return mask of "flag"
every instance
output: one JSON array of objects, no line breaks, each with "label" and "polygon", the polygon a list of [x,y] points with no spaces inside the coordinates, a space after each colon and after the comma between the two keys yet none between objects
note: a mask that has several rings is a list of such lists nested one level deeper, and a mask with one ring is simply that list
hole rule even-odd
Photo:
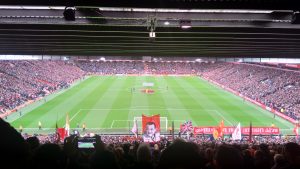
[{"label": "flag", "polygon": [[56,120],[56,131],[58,129],[58,125]]},{"label": "flag", "polygon": [[294,132],[296,136],[297,139],[299,134],[298,131],[298,125],[296,124],[294,128]]},{"label": "flag", "polygon": [[232,139],[235,140],[241,140],[241,126],[239,122],[232,134]]},{"label": "flag", "polygon": [[223,137],[223,135],[224,123],[223,119],[222,119],[219,125],[218,131],[219,133],[219,137]]},{"label": "flag", "polygon": [[65,129],[66,134],[64,134],[68,137],[70,133],[70,127],[69,120],[69,116],[67,112],[66,116],[66,120]]},{"label": "flag", "polygon": [[136,139],[138,135],[138,130],[137,121],[136,119],[134,122],[134,124],[131,130],[131,131],[134,135],[135,133]]},{"label": "flag", "polygon": [[144,132],[146,128],[146,124],[149,122],[151,122],[155,123],[156,127],[157,130],[160,131],[160,115],[158,114],[156,115],[148,116],[142,115],[142,129]]},{"label": "flag", "polygon": [[66,135],[66,131],[65,128],[57,128],[57,137],[58,135],[57,140],[63,141]]},{"label": "flag", "polygon": [[186,121],[185,123],[180,125],[180,131],[183,135],[184,134],[188,132],[193,132],[193,128],[192,121]]},{"label": "flag", "polygon": [[160,116],[159,114],[157,115],[148,116],[142,115],[142,123],[143,137],[143,141],[146,142],[156,142],[160,141]]},{"label": "flag", "polygon": [[219,137],[223,137],[223,134],[224,122],[222,118],[221,122],[220,122],[218,127],[214,128],[213,134],[213,138],[216,139],[221,138]]},{"label": "flag", "polygon": [[252,142],[252,122],[250,122],[249,135],[249,142]]},{"label": "flag", "polygon": [[213,137],[215,140],[219,138],[219,133],[217,129],[215,128],[213,132]]},{"label": "flag", "polygon": [[56,129],[56,134],[55,132],[56,136],[56,142],[58,143],[59,142],[61,138],[60,136],[57,120],[56,123],[56,127],[55,125]]}]

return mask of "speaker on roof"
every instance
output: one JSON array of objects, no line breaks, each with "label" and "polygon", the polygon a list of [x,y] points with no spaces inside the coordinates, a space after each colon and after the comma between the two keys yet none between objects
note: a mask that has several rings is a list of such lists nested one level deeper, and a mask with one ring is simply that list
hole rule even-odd
[{"label": "speaker on roof", "polygon": [[75,7],[66,7],[63,14],[65,19],[65,20],[70,21],[75,21],[75,9],[76,11]]},{"label": "speaker on roof", "polygon": [[292,15],[291,23],[294,24],[300,24],[300,12],[298,11],[294,11]]}]

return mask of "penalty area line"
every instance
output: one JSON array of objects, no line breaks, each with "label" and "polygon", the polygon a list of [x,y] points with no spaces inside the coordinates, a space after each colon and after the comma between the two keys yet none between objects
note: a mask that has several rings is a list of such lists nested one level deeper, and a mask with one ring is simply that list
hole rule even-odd
[{"label": "penalty area line", "polygon": [[114,128],[113,127],[115,120],[113,120],[111,125],[110,128]]},{"label": "penalty area line", "polygon": [[[82,109],[80,109],[70,118],[69,122],[70,122],[80,113]],[[65,128],[65,125],[64,126]]]}]

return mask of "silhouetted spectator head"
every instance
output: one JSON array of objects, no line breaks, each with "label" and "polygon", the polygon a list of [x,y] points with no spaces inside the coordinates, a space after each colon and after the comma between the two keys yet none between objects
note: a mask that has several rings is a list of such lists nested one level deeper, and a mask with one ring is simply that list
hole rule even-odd
[{"label": "silhouetted spectator head", "polygon": [[20,133],[16,131],[13,127],[10,126],[10,124],[4,121],[0,118],[0,132],[1,138],[0,151],[2,155],[1,154],[0,162],[1,166],[9,166],[9,168],[24,168],[27,164],[29,156],[29,147],[28,145],[20,134]]},{"label": "silhouetted spectator head", "polygon": [[189,169],[202,168],[204,165],[204,161],[200,154],[200,151],[198,145],[194,144],[195,143],[185,142],[180,140],[176,140],[176,141],[163,151],[157,168],[160,169],[169,169],[174,168]]},{"label": "silhouetted spectator head", "polygon": [[227,145],[222,145],[217,149],[215,157],[216,163],[216,168],[219,169],[242,169],[243,167],[243,159],[241,153],[235,148],[231,146]]},{"label": "silhouetted spectator head", "polygon": [[286,160],[282,154],[275,154],[274,158],[274,162],[277,167],[282,167],[286,165]]},{"label": "silhouetted spectator head", "polygon": [[40,143],[38,138],[35,136],[34,137],[30,137],[26,139],[26,141],[29,145],[32,151],[33,150],[34,150],[39,147]]},{"label": "silhouetted spectator head", "polygon": [[56,144],[47,143],[47,144],[42,145],[38,148],[36,150],[34,156],[34,160],[36,168],[41,169],[43,168],[56,169],[64,168],[65,164],[64,158],[64,154],[60,146]]},{"label": "silhouetted spectator head", "polygon": [[292,166],[296,166],[300,168],[300,146],[298,144],[294,143],[287,143],[284,147],[284,154],[286,158],[286,159]]},{"label": "silhouetted spectator head", "polygon": [[91,157],[90,160],[91,169],[118,169],[120,168],[117,161],[117,158],[116,158],[114,153],[106,149],[105,150],[97,151],[94,152]]}]

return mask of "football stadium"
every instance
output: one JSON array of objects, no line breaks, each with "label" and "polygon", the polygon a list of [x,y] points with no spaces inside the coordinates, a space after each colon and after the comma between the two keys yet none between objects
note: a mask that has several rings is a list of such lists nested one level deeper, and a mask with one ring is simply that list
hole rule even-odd
[{"label": "football stadium", "polygon": [[0,167],[17,168],[59,168],[71,169],[75,168],[92,169],[104,168],[129,169],[143,168],[156,169],[173,169],[177,168],[192,169],[292,169],[300,168],[300,139],[299,135],[300,119],[300,17],[298,4],[291,0],[213,0],[156,0],[102,1],[92,0],[88,2],[81,0],[26,2],[12,0],[0,2],[0,150],[5,155],[0,160]]}]

